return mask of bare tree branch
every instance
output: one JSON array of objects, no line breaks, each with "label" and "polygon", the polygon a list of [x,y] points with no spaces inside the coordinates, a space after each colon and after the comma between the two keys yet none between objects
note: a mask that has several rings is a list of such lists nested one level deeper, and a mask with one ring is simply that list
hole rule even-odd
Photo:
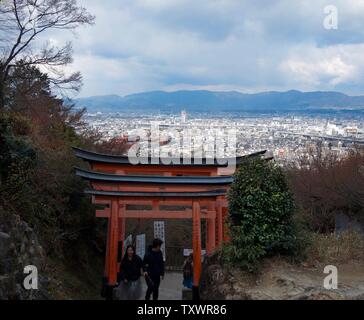
[{"label": "bare tree branch", "polygon": [[68,75],[64,72],[64,67],[72,62],[72,47],[70,42],[63,46],[59,47],[52,45],[48,42],[41,47],[35,46],[35,41],[42,34],[50,30],[60,29],[67,30],[73,30],[82,25],[90,25],[94,23],[94,16],[88,13],[86,9],[78,5],[77,0],[14,0],[0,1],[0,29],[2,34],[0,40],[0,109],[4,107],[4,86],[10,72],[10,68],[20,62],[27,66],[31,65],[41,67],[48,71],[50,79],[52,84],[62,90],[79,91],[82,78],[78,72]]}]

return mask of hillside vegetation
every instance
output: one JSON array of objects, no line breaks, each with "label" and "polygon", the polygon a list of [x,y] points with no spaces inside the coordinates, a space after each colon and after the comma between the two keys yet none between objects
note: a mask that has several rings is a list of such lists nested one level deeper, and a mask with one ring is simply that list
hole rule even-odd
[{"label": "hillside vegetation", "polygon": [[[77,268],[79,273],[87,281],[101,265],[102,257],[98,248],[103,245],[103,226],[98,224],[94,218],[94,211],[89,197],[83,195],[85,184],[74,176],[73,167],[79,165],[73,154],[71,146],[85,146],[93,144],[95,136],[91,134],[79,135],[74,129],[82,125],[82,111],[74,112],[71,106],[67,105],[60,99],[52,95],[48,78],[35,67],[16,67],[9,80],[6,93],[8,103],[0,116],[0,203],[1,209],[0,230],[6,233],[16,229],[17,220],[23,221],[34,233],[42,248],[46,273],[48,262],[55,260],[65,264],[63,268]],[[91,279],[99,289],[99,279]],[[29,256],[28,264],[32,263],[32,256]],[[51,271],[48,276],[53,277],[55,272]]]}]

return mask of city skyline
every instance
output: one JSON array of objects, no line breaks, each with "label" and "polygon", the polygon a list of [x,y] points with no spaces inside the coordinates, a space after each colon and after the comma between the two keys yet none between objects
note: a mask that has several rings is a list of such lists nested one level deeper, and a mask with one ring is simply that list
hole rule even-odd
[{"label": "city skyline", "polygon": [[[285,165],[298,165],[302,161],[315,155],[320,147],[323,156],[333,156],[339,158],[343,158],[359,144],[364,146],[364,124],[361,116],[329,116],[325,115],[315,116],[291,114],[283,115],[235,115],[226,113],[222,116],[200,113],[188,113],[184,110],[179,114],[145,114],[145,115],[125,113],[103,114],[104,113],[87,114],[85,118],[88,128],[96,130],[102,134],[102,139],[107,141],[113,138],[122,138],[134,145],[136,142],[141,150],[150,149],[152,127],[159,126],[160,140],[165,142],[157,150],[172,157],[189,156],[191,152],[202,152],[202,155],[215,157],[215,154],[211,154],[211,145],[222,146],[222,141],[226,141],[227,130],[233,130],[236,135],[236,155],[240,156],[266,150],[268,157],[273,156],[278,163]],[[196,137],[197,148],[185,149],[181,137],[186,131],[189,136]],[[218,135],[224,138],[218,141]]]}]

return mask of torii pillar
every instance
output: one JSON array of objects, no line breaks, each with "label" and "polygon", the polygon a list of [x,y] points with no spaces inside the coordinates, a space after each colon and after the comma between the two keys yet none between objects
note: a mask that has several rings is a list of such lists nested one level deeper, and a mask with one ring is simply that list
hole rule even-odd
[{"label": "torii pillar", "polygon": [[118,250],[119,246],[118,246],[120,234],[119,233],[119,203],[118,199],[113,199],[111,202],[110,214],[108,232],[107,250],[107,254],[106,258],[108,261],[107,265],[107,269],[108,280],[109,284],[115,285],[117,282],[117,275],[118,269],[117,271],[118,261],[117,262],[118,254]]},{"label": "torii pillar", "polygon": [[193,211],[192,215],[193,223],[193,264],[194,268],[193,277],[193,300],[199,300],[199,286],[202,267],[201,248],[201,217],[200,206],[199,202],[193,201]]}]

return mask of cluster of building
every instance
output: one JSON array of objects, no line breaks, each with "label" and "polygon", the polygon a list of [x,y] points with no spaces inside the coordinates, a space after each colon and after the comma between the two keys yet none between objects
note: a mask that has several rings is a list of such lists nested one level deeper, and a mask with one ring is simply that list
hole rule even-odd
[{"label": "cluster of building", "polygon": [[359,116],[341,116],[336,118],[331,115],[281,115],[277,116],[265,115],[209,114],[188,114],[184,110],[179,114],[152,114],[146,115],[134,114],[87,114],[86,120],[90,128],[99,130],[105,140],[113,138],[120,138],[131,143],[137,143],[140,151],[149,150],[150,146],[158,146],[159,152],[166,156],[179,157],[187,156],[192,153],[208,157],[226,157],[234,155],[243,155],[265,150],[279,162],[283,164],[298,163],[316,154],[319,150],[321,155],[329,154],[339,158],[344,157],[355,147],[364,145],[364,120]]}]

